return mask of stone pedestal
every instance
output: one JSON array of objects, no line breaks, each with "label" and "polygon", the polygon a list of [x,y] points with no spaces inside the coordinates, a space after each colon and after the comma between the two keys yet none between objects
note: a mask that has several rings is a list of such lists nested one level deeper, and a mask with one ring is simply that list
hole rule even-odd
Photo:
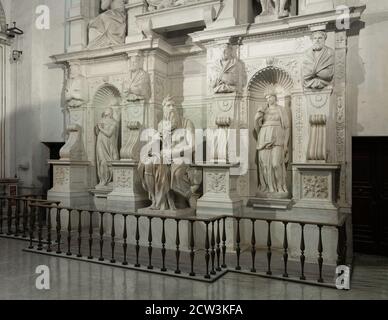
[{"label": "stone pedestal", "polygon": [[111,164],[113,171],[113,191],[107,195],[108,206],[112,203],[114,203],[114,207],[122,207],[128,210],[134,211],[140,208],[146,207],[149,203],[148,197],[141,185],[141,182],[137,170],[138,166],[138,162],[121,160],[113,162]]},{"label": "stone pedestal", "polygon": [[312,163],[308,163],[306,164],[293,164],[294,178],[293,192],[296,203],[294,207],[303,208],[337,210],[338,207],[337,202],[337,188],[338,184],[337,173],[339,173],[340,168],[340,164]]},{"label": "stone pedestal", "polygon": [[241,213],[242,201],[237,191],[237,182],[238,176],[232,176],[230,173],[230,169],[236,165],[228,164],[198,164],[196,165],[203,168],[204,184],[204,195],[198,200],[197,209],[197,215],[232,215],[239,216]]},{"label": "stone pedestal", "polygon": [[51,160],[47,163],[53,165],[53,188],[48,191],[48,200],[54,200],[61,201],[61,206],[71,206],[76,207],[82,205],[90,204],[90,196],[89,192],[90,184],[90,161],[58,160]]},{"label": "stone pedestal", "polygon": [[[211,217],[227,215],[238,216],[242,216],[242,206],[243,202],[237,191],[237,182],[238,176],[231,175],[231,168],[235,167],[235,165],[227,164],[196,164],[200,167],[203,167],[204,185],[204,195],[198,200],[197,207],[197,216],[202,217]],[[226,225],[226,231],[228,236],[227,245],[228,250],[230,251],[234,249],[236,233],[236,223],[233,223],[231,219],[229,219]],[[196,234],[198,239],[204,239],[205,231],[205,224],[196,227]]]}]

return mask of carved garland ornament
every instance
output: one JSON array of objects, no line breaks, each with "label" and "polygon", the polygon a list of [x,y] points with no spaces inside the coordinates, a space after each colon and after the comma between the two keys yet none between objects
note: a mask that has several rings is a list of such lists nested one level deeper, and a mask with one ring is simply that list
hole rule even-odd
[{"label": "carved garland ornament", "polygon": [[54,170],[54,185],[61,185],[61,186],[65,185],[69,183],[69,178],[70,172],[68,167],[55,167]]},{"label": "carved garland ornament", "polygon": [[118,188],[130,188],[132,184],[132,181],[133,177],[130,171],[122,169],[117,169],[114,174],[115,174],[116,179],[115,180],[115,187]]},{"label": "carved garland ornament", "polygon": [[304,176],[303,179],[303,195],[305,198],[326,199],[327,199],[329,195],[328,184],[328,177],[318,176]]},{"label": "carved garland ornament", "polygon": [[215,193],[225,193],[226,191],[226,174],[222,173],[208,173],[207,176],[208,183],[207,184],[208,190]]}]

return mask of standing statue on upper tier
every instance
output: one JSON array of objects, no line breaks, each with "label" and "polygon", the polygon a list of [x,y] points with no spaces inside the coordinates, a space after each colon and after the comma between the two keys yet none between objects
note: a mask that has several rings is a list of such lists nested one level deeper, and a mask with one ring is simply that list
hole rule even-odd
[{"label": "standing statue on upper tier", "polygon": [[261,17],[268,16],[273,16],[278,18],[282,18],[290,16],[289,15],[289,11],[286,7],[288,3],[288,0],[257,0],[260,4],[262,8],[262,11],[260,15]]},{"label": "standing statue on upper tier", "polygon": [[222,47],[222,55],[220,59],[216,63],[214,70],[215,77],[212,83],[213,90],[215,94],[222,93],[232,93],[238,91],[239,82],[240,80],[239,67],[238,60],[234,57],[233,52],[232,46],[228,44]]},{"label": "standing statue on upper tier", "polygon": [[99,48],[123,44],[125,43],[126,29],[126,16],[124,0],[101,0],[101,9],[105,11],[94,19],[89,23],[89,43],[88,48]]},{"label": "standing statue on upper tier", "polygon": [[149,99],[151,95],[151,91],[150,80],[149,74],[143,69],[143,57],[139,54],[130,57],[129,59],[130,68],[129,66],[130,72],[130,79],[124,83],[124,96],[126,101],[134,101],[144,99]]},{"label": "standing statue on upper tier", "polygon": [[322,31],[318,31],[313,33],[312,38],[313,46],[305,53],[305,57],[303,62],[303,66],[304,84],[305,88],[314,89],[322,89],[328,86],[332,81],[334,77],[334,69],[335,59],[334,50],[326,46],[325,44],[327,37],[327,33]]},{"label": "standing statue on upper tier", "polygon": [[286,110],[277,103],[277,96],[275,90],[271,89],[265,94],[268,104],[263,108],[259,108],[255,117],[255,129],[257,136],[257,154],[256,159],[258,171],[259,188],[257,195],[262,198],[287,198],[289,194],[287,187],[287,172],[286,168],[289,161],[289,152],[288,147],[290,139],[290,128],[291,126],[289,116]]},{"label": "standing statue on upper tier", "polygon": [[114,119],[113,114],[113,108],[107,108],[102,115],[101,121],[96,125],[95,130],[95,134],[97,135],[96,152],[96,162],[98,174],[99,182],[98,186],[95,188],[105,188],[109,186],[113,179],[113,174],[112,170],[109,165],[109,162],[112,161],[119,160],[118,145],[118,137],[119,127],[118,122]]}]

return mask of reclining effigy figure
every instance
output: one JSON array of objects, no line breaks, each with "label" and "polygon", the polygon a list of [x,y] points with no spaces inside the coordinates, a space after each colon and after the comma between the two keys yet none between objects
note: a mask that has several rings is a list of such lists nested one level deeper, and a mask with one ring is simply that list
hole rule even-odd
[{"label": "reclining effigy figure", "polygon": [[149,10],[159,10],[172,7],[177,6],[183,5],[190,2],[196,2],[199,0],[147,0]]}]

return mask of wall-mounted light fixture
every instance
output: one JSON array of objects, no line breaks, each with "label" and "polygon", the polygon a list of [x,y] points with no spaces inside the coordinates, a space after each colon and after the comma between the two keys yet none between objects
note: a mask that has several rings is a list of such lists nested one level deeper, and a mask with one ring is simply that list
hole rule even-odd
[{"label": "wall-mounted light fixture", "polygon": [[15,62],[19,61],[23,53],[23,51],[15,50],[13,50],[12,53],[12,60]]},{"label": "wall-mounted light fixture", "polygon": [[16,36],[23,35],[24,33],[24,31],[17,27],[16,26],[16,22],[13,22],[13,27],[9,27],[7,23],[6,28],[6,33],[9,38],[15,38]]}]

